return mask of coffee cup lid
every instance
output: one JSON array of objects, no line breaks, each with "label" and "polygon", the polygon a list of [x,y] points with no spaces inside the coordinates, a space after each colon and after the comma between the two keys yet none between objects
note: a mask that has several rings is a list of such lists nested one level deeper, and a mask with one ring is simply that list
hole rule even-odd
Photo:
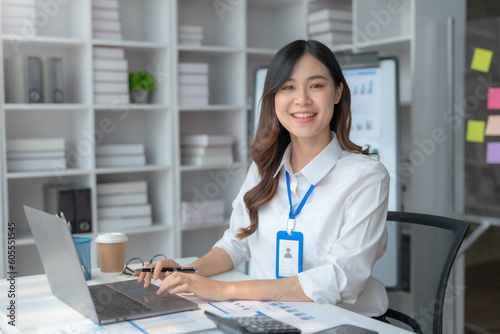
[{"label": "coffee cup lid", "polygon": [[98,243],[114,243],[125,242],[128,240],[127,236],[123,233],[103,233],[98,235],[95,241]]}]

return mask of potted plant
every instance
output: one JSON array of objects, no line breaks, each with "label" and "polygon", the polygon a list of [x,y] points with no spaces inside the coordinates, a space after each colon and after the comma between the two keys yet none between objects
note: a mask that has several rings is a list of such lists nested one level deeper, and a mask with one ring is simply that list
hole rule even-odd
[{"label": "potted plant", "polygon": [[155,81],[153,76],[149,72],[142,70],[137,71],[129,73],[129,86],[130,94],[132,102],[137,103],[147,103],[149,99],[149,94],[156,89]]}]

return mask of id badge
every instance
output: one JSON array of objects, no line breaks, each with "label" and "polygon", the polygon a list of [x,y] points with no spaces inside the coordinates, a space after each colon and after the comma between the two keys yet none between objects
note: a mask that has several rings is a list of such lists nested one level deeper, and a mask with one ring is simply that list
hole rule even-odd
[{"label": "id badge", "polygon": [[282,278],[294,276],[301,272],[302,272],[302,264],[303,242],[303,233],[292,231],[290,236],[286,231],[278,231],[277,235],[276,264],[276,278]]}]

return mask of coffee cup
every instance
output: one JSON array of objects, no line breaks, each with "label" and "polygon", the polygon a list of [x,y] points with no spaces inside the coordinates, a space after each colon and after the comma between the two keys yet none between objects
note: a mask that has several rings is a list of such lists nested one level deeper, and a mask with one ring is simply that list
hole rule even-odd
[{"label": "coffee cup", "polygon": [[97,249],[100,269],[103,274],[108,275],[118,275],[122,273],[125,263],[126,244],[128,239],[124,233],[103,233],[98,235],[96,239]]}]

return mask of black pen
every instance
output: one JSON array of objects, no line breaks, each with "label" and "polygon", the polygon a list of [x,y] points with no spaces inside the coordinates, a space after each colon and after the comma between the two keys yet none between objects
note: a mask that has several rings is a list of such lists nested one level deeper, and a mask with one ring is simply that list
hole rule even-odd
[{"label": "black pen", "polygon": [[[162,268],[161,272],[168,272],[166,271],[173,272],[194,273],[198,272],[197,271],[197,267],[165,267],[163,268]],[[156,268],[140,268],[142,269],[137,269],[136,272],[154,272],[154,269]]]}]

